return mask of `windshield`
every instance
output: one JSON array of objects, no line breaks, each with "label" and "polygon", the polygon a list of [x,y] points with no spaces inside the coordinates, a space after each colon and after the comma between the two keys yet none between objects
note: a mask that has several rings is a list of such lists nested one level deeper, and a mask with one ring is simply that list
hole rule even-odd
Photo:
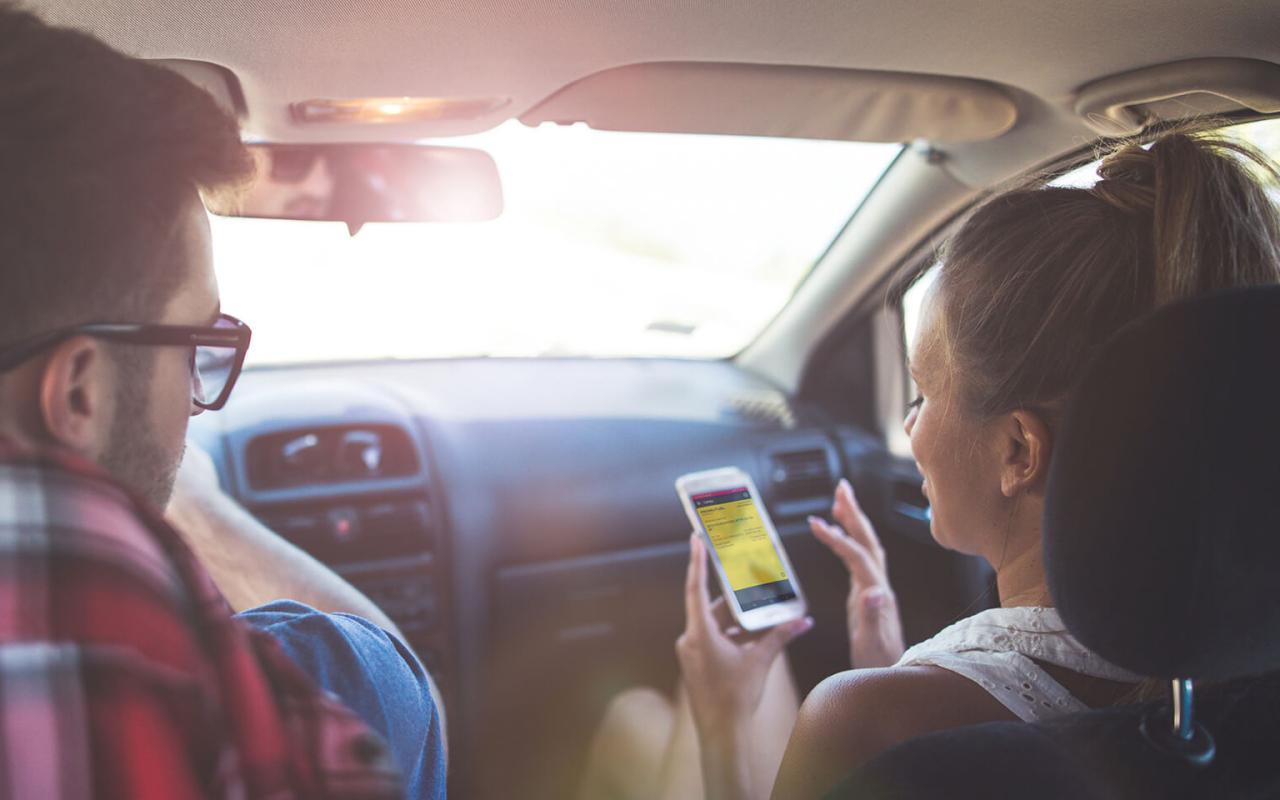
[{"label": "windshield", "polygon": [[478,147],[491,152],[502,176],[506,209],[497,220],[479,223],[368,224],[353,238],[342,223],[212,218],[215,260],[224,307],[249,323],[255,332],[247,363],[283,363],[328,360],[474,356],[667,356],[711,358],[730,356],[751,341],[782,307],[901,148],[897,145],[743,137],[604,132],[581,125],[530,127],[512,121],[484,134],[440,140],[441,144]]}]

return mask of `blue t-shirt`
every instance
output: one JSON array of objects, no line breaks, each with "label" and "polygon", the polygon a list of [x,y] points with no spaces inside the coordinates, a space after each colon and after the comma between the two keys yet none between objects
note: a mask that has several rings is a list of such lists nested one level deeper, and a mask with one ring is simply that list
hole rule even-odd
[{"label": "blue t-shirt", "polygon": [[323,613],[296,601],[280,600],[241,613],[238,617],[274,637],[293,660],[320,686],[336,695],[387,741],[404,778],[407,797],[413,800],[443,800],[446,792],[446,765],[440,722],[429,688],[426,672],[413,652],[396,638],[362,617],[343,613]]}]

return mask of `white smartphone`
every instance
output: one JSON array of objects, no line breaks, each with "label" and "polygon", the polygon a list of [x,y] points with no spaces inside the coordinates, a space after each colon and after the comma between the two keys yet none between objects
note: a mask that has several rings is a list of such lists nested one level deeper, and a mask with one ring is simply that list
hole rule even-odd
[{"label": "white smartphone", "polygon": [[707,542],[726,601],[741,628],[750,631],[765,629],[804,616],[806,604],[785,550],[750,476],[736,466],[682,475],[675,485],[690,522]]}]

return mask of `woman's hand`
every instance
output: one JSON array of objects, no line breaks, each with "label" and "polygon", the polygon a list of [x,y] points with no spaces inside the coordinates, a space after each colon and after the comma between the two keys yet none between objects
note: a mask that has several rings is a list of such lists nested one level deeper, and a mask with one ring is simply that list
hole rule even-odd
[{"label": "woman's hand", "polygon": [[710,603],[707,586],[707,561],[705,547],[700,536],[695,533],[691,538],[690,559],[685,587],[686,629],[676,642],[676,650],[695,721],[701,733],[715,735],[750,720],[760,702],[766,677],[774,661],[792,640],[812,628],[813,622],[809,617],[784,623],[759,634],[750,634],[737,627],[723,597]]},{"label": "woman's hand", "polygon": [[701,537],[695,533],[691,539],[691,549],[685,589],[686,629],[676,642],[676,650],[698,737],[705,796],[709,800],[752,800],[769,796],[770,787],[753,785],[758,780],[751,759],[754,752],[750,729],[754,715],[761,702],[765,681],[772,665],[790,641],[812,628],[812,618],[789,621],[760,634],[748,634],[736,626],[723,597],[711,604],[707,591],[707,556]]},{"label": "woman's hand", "polygon": [[850,574],[850,589],[847,600],[847,609],[852,666],[856,668],[886,667],[895,664],[904,652],[901,622],[895,595],[890,585],[884,551],[870,522],[859,506],[850,483],[843,478],[837,487],[832,512],[838,526],[816,517],[808,519],[813,534],[840,559]]}]

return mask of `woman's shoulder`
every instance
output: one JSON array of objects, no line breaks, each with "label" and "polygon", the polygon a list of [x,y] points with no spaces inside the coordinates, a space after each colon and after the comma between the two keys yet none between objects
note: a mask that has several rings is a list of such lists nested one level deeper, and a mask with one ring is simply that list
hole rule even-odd
[{"label": "woman's shoulder", "polygon": [[980,687],[958,675],[930,665],[843,671],[824,680],[805,698],[774,792],[774,797],[817,797],[851,770],[897,744],[928,732],[993,721],[1016,720],[1015,716]]},{"label": "woman's shoulder", "polygon": [[820,722],[837,726],[842,724],[855,728],[872,727],[876,736],[889,739],[906,738],[931,730],[1002,719],[1014,719],[1013,715],[980,686],[958,674],[931,664],[870,669],[855,669],[835,674],[819,684],[804,702]]}]

